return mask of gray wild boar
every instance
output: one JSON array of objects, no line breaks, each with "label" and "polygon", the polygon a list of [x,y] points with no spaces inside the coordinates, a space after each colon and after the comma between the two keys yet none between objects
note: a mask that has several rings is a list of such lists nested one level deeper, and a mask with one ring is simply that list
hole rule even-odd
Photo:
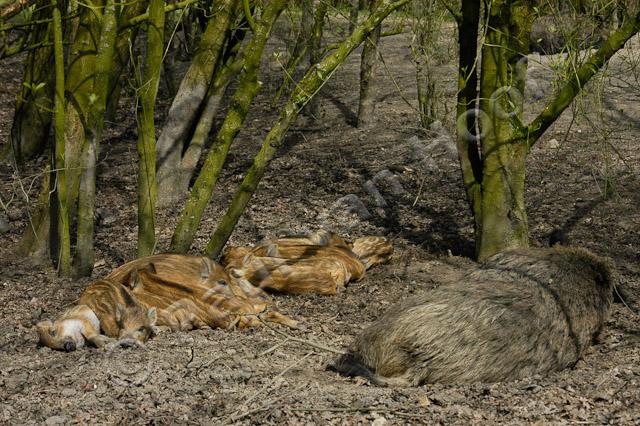
[{"label": "gray wild boar", "polygon": [[426,383],[496,382],[514,380],[537,374],[545,374],[572,366],[580,359],[606,323],[612,299],[612,275],[609,263],[584,249],[558,247],[507,251],[493,256],[458,282],[444,285],[393,307],[358,337],[351,352],[343,356],[329,368],[347,375],[361,375],[378,385],[418,385]]}]

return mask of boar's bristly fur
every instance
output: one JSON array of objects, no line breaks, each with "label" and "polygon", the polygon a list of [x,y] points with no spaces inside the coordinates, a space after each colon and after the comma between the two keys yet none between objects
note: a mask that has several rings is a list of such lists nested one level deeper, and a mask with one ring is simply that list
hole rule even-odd
[{"label": "boar's bristly fur", "polygon": [[393,307],[358,337],[351,353],[342,357],[331,368],[344,374],[365,376],[378,384],[414,386],[427,383],[498,382],[518,379],[538,374],[545,374],[572,366],[580,359],[606,323],[612,299],[612,278],[609,263],[584,249],[555,246],[547,249],[528,249],[507,251],[493,256],[458,282],[443,285]]}]

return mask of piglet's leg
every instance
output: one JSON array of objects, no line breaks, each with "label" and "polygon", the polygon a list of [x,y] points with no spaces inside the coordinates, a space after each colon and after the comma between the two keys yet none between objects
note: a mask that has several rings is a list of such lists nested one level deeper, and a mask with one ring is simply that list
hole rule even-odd
[{"label": "piglet's leg", "polygon": [[115,339],[112,339],[107,336],[99,334],[97,334],[93,335],[85,336],[85,339],[91,344],[96,347],[100,348],[113,341]]}]

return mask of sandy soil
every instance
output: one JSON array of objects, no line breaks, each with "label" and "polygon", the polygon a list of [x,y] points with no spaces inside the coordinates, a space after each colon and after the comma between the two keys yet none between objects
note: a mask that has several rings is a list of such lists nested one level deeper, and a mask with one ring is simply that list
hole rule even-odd
[{"label": "sandy soil", "polygon": [[[24,194],[35,197],[44,160],[31,162],[18,175],[3,165],[0,188],[9,230],[0,237],[0,424],[120,423],[125,424],[376,424],[593,424],[640,424],[640,331],[637,313],[616,304],[602,340],[573,369],[511,383],[385,388],[374,387],[362,380],[342,378],[324,368],[336,356],[322,347],[343,350],[358,332],[396,301],[457,278],[472,266],[472,226],[456,160],[446,148],[454,117],[444,119],[446,131],[424,132],[419,126],[415,103],[415,77],[406,35],[384,38],[381,49],[385,65],[378,68],[376,123],[368,130],[353,128],[360,57],[354,54],[322,90],[320,120],[300,117],[232,237],[232,243],[246,244],[287,231],[298,232],[328,227],[345,236],[386,235],[393,239],[396,252],[391,263],[371,269],[365,279],[336,296],[273,296],[278,308],[304,322],[306,331],[285,331],[297,341],[268,328],[245,331],[200,330],[188,333],[161,333],[143,349],[123,350],[88,349],[67,354],[36,347],[35,322],[56,317],[66,306],[74,302],[87,284],[135,256],[136,230],[135,124],[132,98],[123,98],[116,122],[110,124],[100,155],[98,207],[104,210],[96,230],[97,262],[93,277],[75,281],[57,278],[50,266],[15,258],[11,251],[29,220]],[[527,204],[533,245],[545,245],[550,230],[564,228],[572,242],[614,259],[622,284],[633,299],[640,300],[640,155],[636,146],[640,124],[640,84],[630,65],[638,53],[637,39],[633,48],[616,57],[605,78],[589,86],[604,86],[601,96],[588,95],[554,125],[533,149],[528,164]],[[274,60],[263,68],[265,85],[235,145],[195,243],[194,252],[204,246],[259,145],[278,113],[269,103],[278,82],[269,74],[279,66]],[[526,116],[541,109],[544,95],[550,94],[556,57],[530,56]],[[7,143],[14,99],[20,76],[19,57],[0,63],[0,143]],[[394,172],[404,191],[379,184],[387,207],[377,207],[362,185],[385,168]],[[337,199],[351,193],[358,195],[372,215],[366,220],[333,206]],[[445,102],[452,108],[455,100],[455,68],[451,62],[438,68]],[[179,211],[167,209],[159,213],[159,251],[166,249]],[[445,142],[425,153],[425,147],[433,141]],[[157,119],[163,120],[167,100]]]}]

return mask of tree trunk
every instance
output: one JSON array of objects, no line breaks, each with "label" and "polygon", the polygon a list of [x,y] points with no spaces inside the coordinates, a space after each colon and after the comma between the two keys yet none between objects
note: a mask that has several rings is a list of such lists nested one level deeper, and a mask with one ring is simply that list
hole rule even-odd
[{"label": "tree trunk", "polygon": [[215,67],[221,53],[225,39],[221,34],[226,34],[231,22],[230,18],[237,0],[225,0],[221,3],[219,11],[213,14],[206,29],[192,63],[182,81],[178,92],[171,105],[165,125],[156,145],[158,194],[158,206],[166,206],[174,204],[185,196],[175,190],[178,176],[181,171],[180,164],[185,146],[195,123],[212,80]]},{"label": "tree trunk", "polygon": [[[377,61],[377,52],[381,31],[381,27],[377,27],[369,36],[365,42],[361,56],[360,85],[358,113],[357,118],[357,128],[363,128],[369,126],[373,123],[375,111],[375,91],[373,86],[375,73],[375,65]],[[381,4],[381,0],[372,0],[369,4],[371,13],[375,12]]]},{"label": "tree trunk", "polygon": [[[244,65],[244,57],[237,57],[245,34],[228,31],[232,34],[226,37],[225,53],[219,60],[219,64],[216,68],[212,82],[207,93],[204,107],[200,113],[195,128],[180,162],[180,171],[174,176],[173,189],[177,197],[184,198],[188,197],[189,184],[195,172],[205,144],[210,134],[222,103],[225,92],[232,78],[240,72]],[[241,8],[236,8],[236,15],[241,12]],[[221,59],[225,59],[224,64]]]},{"label": "tree trunk", "polygon": [[178,24],[177,15],[181,12],[169,12],[166,15],[164,36],[165,35],[166,54],[163,63],[163,79],[169,98],[175,97],[177,93],[177,80],[176,76],[175,65],[178,47],[178,43],[175,36],[174,31]]},{"label": "tree trunk", "polygon": [[[309,58],[310,68],[312,68],[321,61],[323,31],[325,18],[327,13],[327,2],[323,0],[319,0],[314,18],[312,31],[308,43]],[[317,97],[311,97],[304,110],[305,114],[315,119],[319,118],[319,105]]]},{"label": "tree trunk", "polygon": [[[73,41],[69,50],[68,68],[66,77],[65,90],[67,94],[64,117],[64,139],[65,143],[64,152],[66,195],[71,227],[75,215],[82,164],[82,151],[84,143],[84,115],[89,108],[92,91],[91,79],[87,78],[88,71],[94,70],[95,52],[97,48],[95,41],[99,39],[100,33],[100,23],[95,13],[84,7],[80,17],[76,18],[70,32]],[[36,257],[45,252],[40,246],[44,240],[54,248],[61,246],[61,242],[57,241],[57,231],[53,233],[51,227],[49,200],[49,187],[46,187],[46,194],[41,194],[39,200],[47,200],[47,209],[37,208],[31,221],[35,224],[27,229],[19,244],[21,253],[32,253]],[[53,226],[55,231],[58,223],[54,219]],[[45,253],[49,256],[49,246]],[[33,247],[28,246],[33,243]]]},{"label": "tree trunk", "polygon": [[206,104],[199,118],[194,132],[188,147],[183,156],[181,163],[181,172],[176,181],[176,190],[181,191],[187,196],[189,188],[189,183],[195,171],[205,144],[208,139],[221,106],[227,88],[232,79],[244,66],[244,58],[240,57],[233,61],[234,58],[229,58],[230,64],[226,66],[218,68],[212,85],[207,96]]},{"label": "tree trunk", "polygon": [[[139,31],[140,26],[134,26],[123,29],[118,32],[115,50],[115,63],[109,87],[108,101],[105,116],[105,122],[114,122],[116,115],[119,101],[121,97],[122,90],[125,79],[125,72],[130,63],[131,55],[130,47],[135,45],[135,41]],[[133,2],[124,4],[119,17],[119,22],[126,22],[144,12],[148,2],[145,0],[140,0]]]},{"label": "tree trunk", "polygon": [[438,12],[436,5],[437,0],[416,0],[413,4],[413,11],[412,25],[413,29],[412,48],[413,59],[416,67],[416,81],[418,97],[418,106],[422,128],[429,129],[431,124],[438,118],[438,98],[435,80],[435,62],[438,57],[437,48],[438,38],[441,28],[441,24],[444,19]]},{"label": "tree trunk", "polygon": [[214,258],[218,257],[256,189],[269,163],[273,158],[281,145],[287,130],[297,117],[300,110],[330,77],[336,69],[354,49],[358,47],[367,36],[393,11],[407,3],[410,0],[400,0],[382,5],[361,24],[356,29],[351,36],[342,42],[334,52],[309,70],[293,92],[283,110],[278,121],[270,130],[252,164],[235,194],[228,209],[210,240],[206,249],[207,256]]},{"label": "tree trunk", "polygon": [[351,0],[350,5],[349,23],[348,30],[348,34],[352,34],[357,25],[358,21],[359,9],[360,1],[358,0]]},{"label": "tree trunk", "polygon": [[[16,103],[10,138],[10,142],[14,161],[19,164],[42,153],[46,147],[52,119],[54,82],[55,74],[51,72],[53,65],[53,46],[44,46],[29,52],[27,56],[22,85]],[[31,38],[34,42],[45,42],[49,40],[52,29],[49,21],[37,25],[34,34]],[[38,1],[38,9],[34,15],[34,19],[45,19],[49,17],[49,0]]]},{"label": "tree trunk", "polygon": [[492,3],[487,13],[488,18],[486,39],[482,49],[480,89],[480,109],[487,115],[487,119],[478,122],[482,140],[483,175],[482,182],[482,200],[476,216],[480,219],[480,233],[476,237],[477,256],[480,261],[504,249],[528,247],[528,226],[524,200],[525,164],[528,149],[526,145],[521,143],[510,144],[506,143],[522,130],[522,117],[526,68],[526,61],[520,61],[527,56],[534,11],[531,2],[502,0]]},{"label": "tree trunk", "polygon": [[[527,1],[494,1],[487,13],[487,33],[482,51],[480,91],[480,110],[477,114],[472,107],[476,101],[475,41],[477,37],[477,20],[480,9],[479,1],[464,1],[461,13],[458,17],[460,44],[460,73],[458,103],[458,147],[464,184],[474,216],[476,231],[476,250],[479,260],[509,248],[526,247],[528,243],[527,219],[524,202],[525,164],[529,149],[570,104],[585,85],[640,29],[640,11],[636,10],[623,25],[608,38],[597,51],[572,73],[563,88],[548,101],[540,114],[527,126],[522,123],[523,96],[526,73],[526,56],[533,17],[533,6]],[[481,143],[481,159],[478,155],[477,140]],[[475,133],[476,124],[481,134]]]},{"label": "tree trunk", "polygon": [[274,106],[278,103],[283,94],[287,91],[290,83],[294,81],[294,76],[298,65],[301,59],[305,56],[308,51],[309,45],[309,34],[313,34],[314,15],[313,10],[313,0],[302,0],[301,5],[301,15],[299,31],[293,48],[291,49],[289,57],[283,71],[283,81],[280,87],[277,91],[272,102]]},{"label": "tree trunk", "polygon": [[29,214],[29,223],[16,248],[16,255],[20,257],[29,257],[36,263],[44,263],[49,261],[50,257],[50,253],[49,249],[50,245],[50,202],[51,180],[51,170],[48,164],[43,173],[43,181],[33,214]]},{"label": "tree trunk", "polygon": [[286,4],[286,0],[273,0],[266,6],[261,20],[255,24],[255,30],[252,38],[246,48],[244,56],[244,66],[240,78],[239,85],[230,102],[230,108],[207,157],[200,173],[193,187],[172,238],[171,252],[186,252],[190,247],[204,211],[209,201],[230,147],[237,134],[240,130],[250,106],[261,85],[258,80],[258,75],[263,51],[270,34],[273,25]]},{"label": "tree trunk", "polygon": [[[479,113],[477,109],[478,86],[478,39],[481,4],[481,0],[469,0],[462,3],[461,13],[457,17],[459,51],[457,113],[458,120],[456,142],[463,182],[467,197],[474,220],[474,236],[482,235],[482,193],[481,189],[482,181],[482,161],[479,148],[480,140],[476,131],[476,119]],[[478,244],[476,244],[476,257],[478,249]]]},{"label": "tree trunk", "polygon": [[146,58],[144,66],[144,74],[140,89],[140,106],[138,110],[138,141],[137,148],[139,156],[138,181],[138,257],[146,256],[153,253],[155,246],[155,207],[156,195],[155,132],[154,109],[158,89],[164,49],[164,22],[165,18],[164,5],[164,0],[151,0],[149,4],[149,19],[148,24]]},{"label": "tree trunk", "polygon": [[116,9],[116,4],[114,0],[108,0],[102,12],[101,27],[99,42],[95,59],[95,68],[90,70],[93,81],[89,105],[84,123],[84,136],[82,170],[80,189],[78,200],[78,220],[77,241],[74,262],[74,273],[78,276],[90,275],[94,262],[94,223],[96,176],[96,168],[98,148],[104,126],[104,119],[106,108],[108,90],[113,68],[115,45],[118,28]]},{"label": "tree trunk", "polygon": [[56,0],[52,0],[53,12],[53,30],[55,66],[55,96],[54,100],[55,128],[55,142],[51,158],[53,167],[52,173],[55,178],[55,190],[53,194],[51,221],[52,230],[51,234],[55,236],[52,240],[51,252],[54,260],[57,264],[60,275],[66,277],[71,276],[71,251],[69,211],[67,195],[65,153],[64,127],[65,121],[65,103],[64,98],[65,78],[64,73],[63,34],[60,8]]}]

